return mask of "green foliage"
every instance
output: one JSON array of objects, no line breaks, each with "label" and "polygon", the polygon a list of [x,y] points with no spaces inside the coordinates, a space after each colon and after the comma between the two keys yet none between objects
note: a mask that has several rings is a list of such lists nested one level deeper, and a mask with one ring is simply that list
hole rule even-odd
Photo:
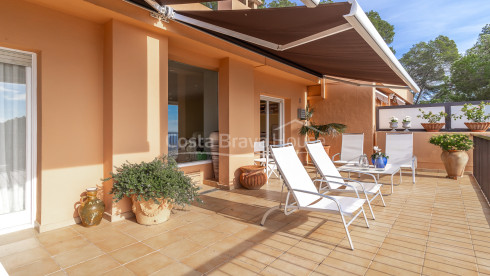
[{"label": "green foliage", "polygon": [[129,197],[136,195],[138,200],[144,199],[145,201],[152,200],[159,205],[159,199],[164,198],[175,205],[185,206],[195,201],[201,202],[198,196],[198,187],[192,183],[191,179],[178,169],[177,164],[174,159],[168,159],[164,156],[160,158],[156,158],[150,162],[142,162],[138,164],[127,162],[116,168],[116,173],[111,173],[111,177],[102,180],[104,181],[113,180],[113,186],[109,194],[113,194],[116,202],[120,200],[126,196]]},{"label": "green foliage", "polygon": [[446,117],[448,114],[442,111],[438,113],[433,113],[432,111],[426,112],[419,108],[419,110],[421,113],[421,115],[417,115],[418,118],[422,118],[426,120],[428,120],[429,123],[438,123],[441,119]]},{"label": "green foliage", "polygon": [[[366,13],[366,14],[369,19],[383,39],[386,43],[389,46],[393,41],[395,33],[394,29],[394,25],[392,25],[386,21],[382,19],[378,12],[372,10]],[[391,49],[393,53],[397,53],[396,52],[390,45],[390,49]]]},{"label": "green foliage", "polygon": [[218,5],[217,1],[214,1],[210,2],[202,2],[201,4],[213,10],[217,10],[218,9]]},{"label": "green foliage", "polygon": [[375,159],[374,160],[380,157],[384,157],[388,159],[390,157],[385,154],[386,153],[380,152],[376,152],[371,155],[371,159]]},{"label": "green foliage", "polygon": [[415,104],[422,100],[439,93],[443,89],[447,89],[445,83],[452,64],[460,57],[456,44],[454,41],[445,36],[440,35],[435,39],[428,42],[421,42],[413,46],[400,60],[404,67],[420,88],[420,93],[415,95]]},{"label": "green foliage", "polygon": [[314,113],[314,108],[313,110],[308,103],[305,110],[305,121],[304,125],[300,128],[299,133],[301,135],[313,135],[317,141],[320,135],[330,135],[334,136],[340,133],[344,133],[347,126],[343,124],[336,123],[332,123],[323,125],[318,125],[312,122],[311,120]]},{"label": "green foliage", "polygon": [[468,103],[464,104],[462,109],[463,115],[457,116],[453,114],[453,118],[457,119],[461,119],[464,115],[465,116],[467,120],[469,120],[473,122],[487,122],[490,118],[490,113],[485,114],[485,106],[490,105],[490,102],[486,102],[482,101],[481,103],[475,106],[472,105],[474,104]]},{"label": "green foliage", "polygon": [[429,141],[432,144],[441,147],[444,151],[459,150],[467,151],[471,149],[473,145],[473,141],[469,137],[468,135],[460,134],[443,134],[437,135],[431,137]]}]

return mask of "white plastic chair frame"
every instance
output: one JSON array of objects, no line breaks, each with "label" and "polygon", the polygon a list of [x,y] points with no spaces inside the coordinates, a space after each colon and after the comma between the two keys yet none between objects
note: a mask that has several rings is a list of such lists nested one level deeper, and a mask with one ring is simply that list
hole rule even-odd
[{"label": "white plastic chair frame", "polygon": [[[367,203],[374,220],[375,216],[371,204],[371,202],[379,196],[385,208],[386,206],[383,196],[381,193],[381,188],[384,184],[378,184],[377,180],[375,175],[368,173],[360,172],[359,174],[370,176],[373,178],[376,191],[372,192],[366,191],[365,184],[371,185],[373,183],[364,183],[360,181],[349,178],[345,178],[341,176],[341,175],[332,163],[331,167],[331,171],[329,171],[329,174],[325,174],[323,169],[320,166],[317,159],[316,153],[312,152],[312,151],[309,145],[313,145],[321,144],[320,140],[315,141],[307,142],[307,150],[311,158],[316,169],[320,174],[322,178],[327,185],[327,187],[323,188],[320,182],[319,190],[321,193],[323,189],[324,190],[332,192],[353,193],[355,191],[358,197],[358,188],[348,189],[339,189],[339,188],[348,186],[353,187],[352,185],[349,185],[348,182],[353,182],[358,184],[361,188],[361,191],[367,199]],[[375,195],[369,200],[368,194]],[[338,184],[336,188],[333,188],[331,184]],[[327,158],[329,158],[325,151],[323,151]],[[337,181],[331,179],[339,179]],[[320,148],[323,150],[323,147]]]},{"label": "white plastic chair frame", "polygon": [[[413,155],[413,133],[406,134],[392,133],[386,133],[386,154],[389,158],[388,159],[388,164],[396,164],[400,166],[400,170],[403,168],[407,168],[411,169],[412,173],[412,180],[415,185],[417,179],[415,178],[417,165],[417,157]],[[403,181],[400,177],[400,183]],[[398,139],[394,138],[397,137]]]},{"label": "white plastic chair frame", "polygon": [[[343,164],[354,163],[358,163],[359,157],[363,154],[364,134],[362,133],[342,133],[342,139],[341,152],[333,155],[331,160],[335,163]],[[339,160],[334,161],[336,156],[339,156]],[[348,139],[352,137],[353,139]]]},{"label": "white plastic chair frame", "polygon": [[273,174],[277,177],[279,177],[278,173],[275,171],[277,168],[274,162],[270,160],[269,152],[266,149],[265,145],[265,141],[262,141],[258,142],[254,142],[254,153],[260,153],[260,159],[254,159],[254,162],[262,165],[266,167],[267,183],[269,182],[269,177]]},{"label": "white plastic chair frame", "polygon": [[[291,164],[295,162],[302,167],[297,170],[303,170],[308,175],[298,158],[291,143],[286,144],[270,146],[273,159],[276,161],[277,166],[279,173],[282,177],[283,183],[281,190],[281,200],[278,206],[275,206],[269,209],[264,215],[261,221],[261,226],[264,226],[266,219],[273,211],[283,209],[285,216],[300,210],[324,212],[329,213],[338,213],[344,226],[349,242],[351,249],[354,250],[354,248],[348,227],[362,212],[367,228],[369,228],[369,224],[363,207],[365,200],[360,198],[355,188],[350,185],[346,184],[346,186],[351,186],[356,192],[357,198],[352,204],[343,206],[339,200],[347,199],[349,197],[331,196],[325,194],[319,193],[315,186],[314,182],[327,182],[321,179],[311,180],[311,178],[307,177],[306,183],[301,183],[301,185],[317,191],[316,192],[300,189],[293,189],[286,174],[284,172],[274,153],[274,149],[290,147],[294,154],[296,160],[292,160]],[[302,193],[317,196],[317,200],[314,200],[305,206],[300,206],[297,194]],[[336,209],[319,209],[312,207],[323,199],[327,199],[335,203]],[[285,185],[288,191],[284,207],[282,203],[282,196]],[[345,208],[349,209],[349,207],[358,208],[352,210],[352,212],[346,212]],[[345,216],[352,216],[351,220],[346,223]],[[290,202],[291,195],[293,196],[294,202]],[[359,204],[359,208],[355,206]]]}]

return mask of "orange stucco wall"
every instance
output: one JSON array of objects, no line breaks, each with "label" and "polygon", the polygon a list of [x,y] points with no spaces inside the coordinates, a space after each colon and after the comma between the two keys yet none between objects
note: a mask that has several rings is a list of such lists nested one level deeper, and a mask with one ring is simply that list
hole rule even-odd
[{"label": "orange stucco wall", "polygon": [[[315,110],[312,119],[316,124],[339,123],[347,125],[346,133],[364,133],[364,153],[371,155],[375,137],[375,93],[373,88],[367,87],[360,87],[346,84],[334,83],[327,83],[324,100],[318,96],[314,96],[310,101],[310,106]],[[335,137],[329,136],[324,136],[325,144],[330,145],[330,156],[340,152],[341,144],[341,135]],[[314,95],[319,95],[320,86],[311,86],[309,89],[309,94]]]},{"label": "orange stucco wall", "polygon": [[22,1],[2,1],[0,11],[0,46],[30,51],[38,53],[38,171],[37,222],[51,229],[73,222],[72,217],[76,216],[73,206],[78,200],[85,188],[99,184],[103,169],[102,142],[102,97],[103,65],[102,55],[104,30],[100,25]]},{"label": "orange stucco wall", "polygon": [[[428,142],[430,138],[434,135],[445,134],[463,134],[470,135],[470,137],[473,141],[473,137],[470,132],[443,132],[435,133],[425,132],[413,132],[414,138],[414,154],[417,158],[418,164],[418,168],[425,169],[439,169],[444,170],[444,166],[441,160],[440,156],[442,151],[438,146],[433,145]],[[386,134],[387,132],[381,131],[377,133],[377,143],[381,149],[385,150]],[[468,150],[469,160],[465,170],[471,172],[473,171],[473,150]]]},{"label": "orange stucco wall", "polygon": [[[168,64],[169,59],[208,69],[219,71],[219,130],[233,138],[248,139],[245,145],[234,145],[221,151],[226,154],[220,162],[221,188],[233,188],[237,186],[237,173],[240,166],[253,163],[253,140],[258,139],[260,122],[258,118],[260,94],[285,99],[285,121],[289,122],[296,118],[296,109],[304,106],[306,85],[313,84],[317,78],[186,27],[176,24],[163,25],[150,17],[146,11],[118,0],[75,0],[68,5],[44,0],[1,0],[0,26],[9,26],[0,30],[0,46],[38,53],[38,135],[37,214],[36,221],[41,232],[75,223],[77,214],[74,206],[86,188],[95,186],[102,187],[107,219],[116,220],[131,215],[129,200],[124,200],[116,204],[108,193],[112,184],[108,182],[102,184],[100,179],[127,160],[133,162],[148,161],[167,151],[166,138],[167,134]],[[212,176],[211,164],[181,168],[185,172],[206,179]],[[286,139],[296,136],[298,126],[291,124],[286,127]]]}]

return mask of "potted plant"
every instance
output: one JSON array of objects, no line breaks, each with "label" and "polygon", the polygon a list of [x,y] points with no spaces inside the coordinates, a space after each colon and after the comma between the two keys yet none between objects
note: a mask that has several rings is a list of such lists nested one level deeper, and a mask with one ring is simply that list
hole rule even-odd
[{"label": "potted plant", "polygon": [[433,113],[432,111],[426,112],[419,108],[420,113],[422,114],[416,116],[419,118],[422,118],[428,121],[428,123],[421,123],[421,124],[427,132],[438,132],[444,127],[445,123],[439,123],[439,121],[447,116],[448,114],[443,111],[442,111],[438,113]]},{"label": "potted plant", "polygon": [[371,160],[373,165],[377,168],[385,168],[388,158],[389,158],[385,153],[381,152],[381,150],[379,147],[375,146],[373,148],[375,152],[371,156]]},{"label": "potted plant", "polygon": [[456,179],[462,176],[469,158],[466,151],[470,150],[473,146],[473,142],[468,135],[460,134],[442,134],[440,135],[436,135],[431,137],[429,141],[432,144],[440,147],[443,151],[441,155],[441,159],[444,164],[447,173],[449,178]]},{"label": "potted plant", "polygon": [[393,115],[390,119],[390,127],[394,133],[395,130],[396,132],[396,128],[398,127],[398,118],[394,116]]},{"label": "potted plant", "polygon": [[138,223],[146,225],[158,224],[164,222],[169,218],[171,210],[175,205],[185,206],[195,201],[200,201],[198,197],[198,187],[192,183],[191,179],[178,169],[176,161],[163,156],[150,162],[142,162],[138,164],[127,162],[116,168],[116,173],[111,173],[111,177],[102,180],[104,181],[113,180],[113,186],[110,192],[113,196],[116,202],[125,197],[131,198],[133,203],[132,210],[135,214]]},{"label": "potted plant", "polygon": [[[306,107],[306,111],[305,122],[299,130],[299,135],[312,135],[316,141],[318,140],[320,135],[330,135],[334,136],[340,133],[344,133],[347,126],[343,124],[336,123],[324,124],[322,125],[316,124],[312,121],[312,117],[314,113],[314,109],[309,106],[309,103]],[[325,150],[329,155],[329,151],[330,145],[324,145]]]},{"label": "potted plant", "polygon": [[490,126],[490,113],[485,114],[485,106],[490,105],[490,102],[485,102],[483,101],[479,104],[474,106],[470,103],[464,104],[462,109],[463,115],[458,115],[460,116],[453,115],[453,119],[461,119],[464,115],[468,121],[472,121],[463,123],[472,131],[475,132],[485,132]]},{"label": "potted plant", "polygon": [[402,125],[405,130],[403,131],[408,132],[410,127],[411,127],[411,117],[409,116],[405,116],[405,117],[402,122]]}]

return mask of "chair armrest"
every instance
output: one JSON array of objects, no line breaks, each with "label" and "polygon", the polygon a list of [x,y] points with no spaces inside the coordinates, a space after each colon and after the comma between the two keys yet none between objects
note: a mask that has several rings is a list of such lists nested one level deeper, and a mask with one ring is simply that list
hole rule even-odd
[{"label": "chair armrest", "polygon": [[[315,179],[314,182],[324,182],[329,183],[327,182],[339,184],[350,187],[354,190],[358,198],[359,198],[359,194],[358,193],[357,188],[349,184],[344,182],[328,181],[324,179]],[[365,191],[364,187],[362,183],[358,181],[351,181],[354,182],[358,182],[361,186],[363,190],[364,193]],[[336,178],[340,178],[338,177],[333,177]],[[329,175],[328,177],[330,177]],[[343,177],[342,179],[344,179]]]},{"label": "chair armrest", "polygon": [[[333,155],[331,159],[333,162],[335,158],[335,157],[340,155],[340,153],[336,153],[338,154]],[[340,156],[339,159],[340,161]]]},{"label": "chair armrest", "polygon": [[334,198],[330,196],[324,194],[311,192],[310,191],[295,189],[291,189],[296,192],[300,192],[310,194],[315,195],[332,200],[333,201],[337,204],[339,211],[342,212],[341,206],[337,199]]}]

